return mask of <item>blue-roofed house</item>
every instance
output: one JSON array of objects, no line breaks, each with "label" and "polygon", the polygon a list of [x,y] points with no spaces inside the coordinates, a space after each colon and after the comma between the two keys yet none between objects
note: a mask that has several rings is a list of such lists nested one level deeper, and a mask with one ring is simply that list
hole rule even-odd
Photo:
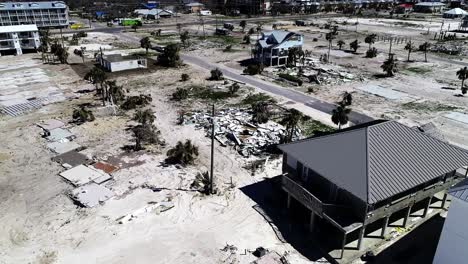
[{"label": "blue-roofed house", "polygon": [[260,39],[258,39],[254,49],[254,58],[261,63],[267,66],[277,66],[286,65],[288,61],[288,51],[292,48],[298,48],[302,49],[303,43],[303,35],[296,33],[287,31],[279,30],[263,32]]},{"label": "blue-roofed house", "polygon": [[450,206],[443,228],[433,262],[433,264],[458,263],[466,263],[468,259],[468,225],[465,223],[468,218],[468,180],[466,179],[455,186],[448,191],[452,200]]}]

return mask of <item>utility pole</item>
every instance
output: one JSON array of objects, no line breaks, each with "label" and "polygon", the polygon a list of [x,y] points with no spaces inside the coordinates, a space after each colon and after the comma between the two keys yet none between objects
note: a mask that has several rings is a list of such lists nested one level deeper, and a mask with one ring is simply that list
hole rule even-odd
[{"label": "utility pole", "polygon": [[392,45],[393,37],[390,38],[389,54],[389,59],[390,57],[390,56],[392,49]]},{"label": "utility pole", "polygon": [[210,185],[210,194],[213,194],[213,190],[214,168],[214,148],[215,130],[215,106],[213,103],[212,108],[212,120],[211,146],[211,158]]}]

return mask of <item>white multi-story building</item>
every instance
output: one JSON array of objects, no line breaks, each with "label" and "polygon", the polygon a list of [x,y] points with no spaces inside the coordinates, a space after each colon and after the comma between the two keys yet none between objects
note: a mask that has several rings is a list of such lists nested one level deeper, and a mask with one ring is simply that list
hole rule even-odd
[{"label": "white multi-story building", "polygon": [[28,50],[35,51],[40,45],[40,39],[37,26],[35,25],[18,25],[14,26],[4,26],[0,27],[0,56],[3,54],[10,54],[13,52],[17,55],[23,54],[23,50]]},{"label": "white multi-story building", "polygon": [[35,24],[40,28],[61,28],[68,27],[69,24],[68,7],[63,1],[52,1],[48,2],[8,2],[0,3],[0,26],[25,25]]}]

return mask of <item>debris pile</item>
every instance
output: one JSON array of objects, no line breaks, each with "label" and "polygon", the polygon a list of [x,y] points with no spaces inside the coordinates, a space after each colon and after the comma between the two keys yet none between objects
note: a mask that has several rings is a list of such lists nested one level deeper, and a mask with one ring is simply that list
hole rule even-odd
[{"label": "debris pile", "polygon": [[[214,138],[223,146],[233,146],[242,156],[247,157],[254,155],[258,156],[270,146],[280,143],[281,138],[283,138],[286,133],[285,127],[271,120],[264,124],[255,124],[251,122],[252,118],[252,113],[246,109],[225,109],[218,112],[215,118],[215,123]],[[196,129],[205,129],[207,137],[211,137],[211,115],[206,112],[192,112],[184,115],[182,125],[195,124]],[[294,138],[299,138],[301,133],[297,132]]]},{"label": "debris pile", "polygon": [[432,52],[442,53],[452,55],[458,55],[467,56],[468,54],[468,49],[466,43],[455,43],[451,42],[453,43],[436,43],[430,46],[429,50]]},{"label": "debris pile", "polygon": [[60,120],[51,119],[37,123],[36,125],[42,128],[42,136],[48,141],[47,148],[57,155],[51,158],[67,169],[59,174],[62,178],[75,187],[69,194],[70,198],[83,207],[93,207],[100,204],[114,196],[113,191],[102,185],[113,178],[111,173],[119,169],[119,168],[101,161],[95,162],[79,151],[85,148],[73,141],[77,137],[68,129],[63,127],[66,125]]}]

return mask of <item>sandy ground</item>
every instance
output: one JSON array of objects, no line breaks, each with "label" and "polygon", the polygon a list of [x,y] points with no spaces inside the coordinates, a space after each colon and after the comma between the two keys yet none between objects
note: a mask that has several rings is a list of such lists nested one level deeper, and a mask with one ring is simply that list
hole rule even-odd
[{"label": "sandy ground", "polygon": [[[156,124],[168,146],[147,152],[125,154],[120,148],[126,144],[132,144],[132,136],[124,130],[129,123],[128,115],[118,116],[98,115],[96,121],[78,126],[67,125],[77,137],[76,142],[88,148],[82,152],[96,159],[117,158],[127,166],[114,174],[114,180],[105,184],[115,192],[116,196],[101,206],[89,209],[79,208],[65,195],[73,188],[57,175],[63,168],[51,161],[52,154],[45,147],[46,142],[40,135],[40,129],[33,124],[41,119],[56,118],[65,122],[69,121],[73,107],[82,102],[100,103],[90,95],[83,95],[78,99],[50,105],[30,114],[14,118],[2,116],[1,122],[1,149],[0,206],[2,227],[0,227],[0,263],[198,263],[248,263],[256,258],[246,251],[261,246],[283,253],[288,252],[291,263],[306,263],[305,259],[289,245],[279,241],[269,224],[252,207],[255,203],[239,189],[263,179],[280,173],[280,160],[270,160],[264,172],[260,172],[253,176],[243,166],[247,163],[233,149],[217,147],[215,163],[216,186],[219,190],[217,195],[207,197],[193,191],[189,187],[197,172],[207,170],[209,165],[209,140],[201,130],[196,130],[191,126],[175,126],[178,108],[167,96],[174,91],[181,70],[165,70],[143,76],[120,77],[117,82],[125,84],[132,94],[149,93],[154,97],[151,107],[156,116]],[[178,141],[190,138],[200,149],[200,155],[195,166],[179,169],[173,166],[165,167],[159,166],[166,156],[165,152]],[[124,225],[118,224],[117,219],[145,206],[150,202],[157,202],[171,200],[176,207],[162,213],[150,213]],[[205,73],[186,67],[182,70],[193,76],[192,83],[207,83]],[[75,75],[70,74],[65,78],[54,76],[50,79],[60,85],[73,79],[77,85],[87,85]],[[233,254],[219,250],[228,244],[236,246],[238,250]],[[145,183],[159,187],[162,191],[156,192],[140,186]],[[37,65],[41,70],[49,65]],[[235,188],[230,186],[231,176]]]}]

